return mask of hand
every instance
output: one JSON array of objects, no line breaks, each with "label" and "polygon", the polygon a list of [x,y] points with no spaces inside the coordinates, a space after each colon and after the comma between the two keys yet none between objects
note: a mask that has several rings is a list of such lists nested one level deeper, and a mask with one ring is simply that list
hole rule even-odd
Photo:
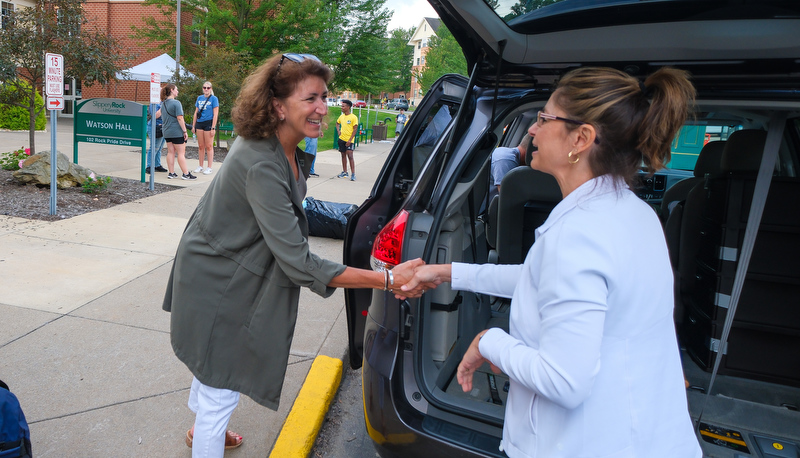
[{"label": "hand", "polygon": [[450,264],[443,264],[439,265],[421,265],[415,269],[415,273],[412,279],[400,287],[400,291],[396,292],[396,298],[401,299],[408,297],[419,297],[427,290],[436,288],[439,284],[450,280],[451,268]]},{"label": "hand", "polygon": [[485,363],[488,362],[492,371],[496,374],[501,373],[500,369],[481,355],[479,348],[479,343],[480,339],[488,330],[484,330],[475,337],[465,353],[457,370],[457,382],[461,385],[463,393],[472,391],[472,383],[474,372]]},{"label": "hand", "polygon": [[[392,273],[394,280],[393,286],[391,287],[394,292],[398,291],[400,287],[404,285],[414,277],[415,271],[417,268],[424,265],[424,261],[417,257],[416,259],[410,260],[398,265],[392,269]],[[423,293],[413,295],[410,294],[404,297],[418,297]]]}]

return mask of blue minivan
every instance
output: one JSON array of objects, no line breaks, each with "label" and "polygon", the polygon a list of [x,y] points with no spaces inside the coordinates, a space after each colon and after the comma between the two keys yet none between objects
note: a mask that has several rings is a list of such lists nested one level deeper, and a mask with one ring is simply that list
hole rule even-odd
[{"label": "blue minivan", "polygon": [[[419,256],[427,262],[521,263],[534,240],[534,231],[561,197],[548,181],[532,176],[524,165],[507,175],[496,201],[490,192],[490,155],[497,146],[516,146],[548,99],[554,82],[564,73],[579,66],[613,66],[641,79],[665,64],[690,71],[698,93],[696,108],[673,145],[673,163],[652,175],[642,174],[637,194],[661,216],[675,275],[675,324],[681,347],[689,408],[705,457],[800,457],[800,95],[800,2],[781,0],[573,0],[533,2],[510,0],[429,0],[439,17],[461,46],[470,76],[445,75],[432,86],[395,144],[367,200],[349,220],[344,243],[345,264],[382,270]],[[381,457],[500,457],[508,376],[489,372],[476,375],[474,391],[464,394],[454,380],[456,368],[473,336],[489,326],[508,327],[509,303],[494,297],[451,290],[446,283],[416,299],[401,301],[380,290],[346,290],[351,366],[362,367],[365,425]]]}]

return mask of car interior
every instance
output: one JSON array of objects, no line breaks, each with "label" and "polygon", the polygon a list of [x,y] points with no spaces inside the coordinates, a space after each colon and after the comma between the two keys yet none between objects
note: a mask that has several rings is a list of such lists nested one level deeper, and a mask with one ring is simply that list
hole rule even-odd
[{"label": "car interior", "polygon": [[[690,170],[666,169],[650,174],[641,171],[635,193],[652,206],[663,225],[675,276],[675,322],[684,364],[691,413],[696,420],[701,414],[711,441],[722,433],[707,425],[724,424],[731,428],[727,433],[751,434],[750,445],[770,444],[777,440],[800,442],[800,282],[800,176],[800,105],[788,113],[766,201],[736,310],[713,387],[709,393],[712,372],[724,330],[757,177],[774,108],[769,103],[698,100],[698,110],[687,122],[687,127],[700,128],[702,144]],[[432,215],[439,219],[430,262],[522,263],[535,238],[535,231],[562,197],[554,178],[521,165],[504,176],[498,195],[490,199],[489,188],[491,153],[496,146],[516,146],[545,102],[529,102],[505,111],[493,131],[484,131],[483,140],[474,142],[441,214]],[[463,353],[477,332],[488,327],[508,328],[509,300],[453,290],[446,283],[424,296],[420,303],[418,344],[413,359],[429,402],[436,407],[427,414],[454,422],[464,421],[446,412],[458,413],[498,427],[502,425],[509,378],[484,368],[470,393],[463,393],[454,376]],[[440,176],[427,169],[442,167],[445,161],[432,143],[415,148],[411,176]],[[471,128],[486,129],[486,120],[477,120]],[[728,448],[738,446],[735,441],[722,444]],[[499,435],[499,428],[486,432]]]}]

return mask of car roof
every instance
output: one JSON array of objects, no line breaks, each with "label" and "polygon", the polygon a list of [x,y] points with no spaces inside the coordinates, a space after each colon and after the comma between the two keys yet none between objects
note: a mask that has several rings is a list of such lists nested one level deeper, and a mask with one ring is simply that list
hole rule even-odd
[{"label": "car roof", "polygon": [[[733,75],[789,80],[800,72],[800,2],[784,0],[761,1],[743,0],[657,0],[651,1],[591,0],[566,0],[529,12],[506,21],[482,0],[429,0],[443,22],[462,47],[470,69],[477,68],[476,82],[510,86],[534,82],[548,84],[570,69],[587,65],[602,65],[623,69],[634,75],[647,75],[658,67],[669,65],[685,68],[698,78],[718,78]],[[495,1],[500,13],[510,0]],[[502,68],[498,75],[497,65],[500,60]]]}]

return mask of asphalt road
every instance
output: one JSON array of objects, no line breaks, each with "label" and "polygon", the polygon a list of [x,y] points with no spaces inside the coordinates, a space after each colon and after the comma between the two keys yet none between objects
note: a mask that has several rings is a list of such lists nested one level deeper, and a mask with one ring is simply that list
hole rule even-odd
[{"label": "asphalt road", "polygon": [[345,362],[344,376],[338,392],[332,403],[313,448],[309,456],[316,458],[375,458],[379,456],[372,445],[372,441],[366,432],[363,410],[361,382],[361,370],[352,370]]}]

